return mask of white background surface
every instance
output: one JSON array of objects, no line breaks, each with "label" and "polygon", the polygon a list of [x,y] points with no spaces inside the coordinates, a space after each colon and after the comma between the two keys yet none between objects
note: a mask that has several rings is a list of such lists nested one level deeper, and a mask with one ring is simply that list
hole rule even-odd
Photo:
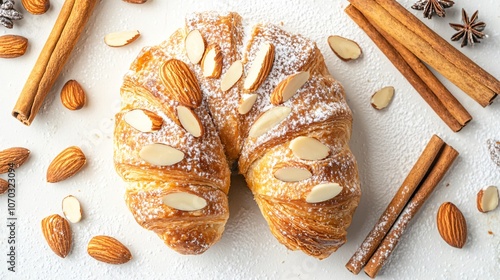
[{"label": "white background surface", "polygon": [[[87,279],[91,278],[202,279],[368,279],[365,275],[353,276],[343,267],[376,221],[409,171],[432,134],[436,133],[460,152],[459,158],[407,230],[389,261],[379,275],[379,279],[500,279],[500,209],[485,215],[476,210],[476,192],[487,185],[500,185],[500,168],[489,158],[487,139],[500,140],[500,99],[484,109],[450,83],[443,81],[475,118],[460,133],[453,133],[434,113],[410,85],[368,38],[343,12],[348,1],[201,1],[189,0],[177,1],[151,0],[142,5],[133,5],[117,0],[106,0],[99,3],[80,41],[31,127],[26,127],[11,116],[11,111],[57,17],[63,0],[51,0],[52,6],[46,14],[38,16],[28,14],[10,30],[0,27],[0,34],[18,34],[27,37],[30,43],[27,53],[18,59],[0,59],[0,149],[16,146],[28,147],[32,152],[29,162],[17,170],[16,215],[18,219],[16,233],[16,273],[7,272],[7,195],[0,196],[0,279]],[[248,189],[236,179],[230,191],[230,217],[222,240],[201,256],[182,256],[169,249],[154,233],[144,230],[134,221],[123,200],[124,185],[114,171],[112,157],[113,117],[119,106],[119,91],[123,74],[143,46],[158,44],[184,23],[184,16],[188,11],[229,10],[240,12],[247,24],[263,22],[283,23],[285,30],[300,33],[316,41],[325,56],[330,72],[343,84],[355,118],[351,146],[358,160],[363,194],[348,235],[348,243],[327,259],[319,261],[300,252],[291,252],[277,242],[271,234]],[[448,26],[448,22],[460,22],[460,8],[465,8],[470,14],[479,8],[479,19],[486,22],[488,38],[475,47],[460,49],[495,77],[500,78],[500,2],[493,0],[457,1],[454,7],[446,10],[447,17],[423,21],[447,40],[455,32]],[[75,195],[83,204],[85,219],[73,226],[73,250],[66,259],[59,258],[47,247],[40,228],[40,221],[46,216],[61,212],[61,199],[70,194]],[[462,211],[468,223],[469,237],[466,246],[461,250],[450,247],[440,238],[435,225],[435,215],[440,204],[446,201],[454,202]],[[80,145],[89,159],[84,170],[71,179],[55,184],[46,184],[46,170],[52,158],[65,148],[74,145]],[[86,244],[91,237],[100,234],[113,235],[129,247],[134,259],[125,265],[115,266],[97,262],[86,254]],[[346,63],[334,56],[327,46],[326,38],[335,33],[358,41],[364,52],[362,59]],[[88,93],[88,105],[80,111],[69,111],[59,102],[59,91],[68,79],[77,79]],[[135,43],[122,48],[109,48],[102,42],[106,33],[137,28],[143,34]],[[390,84],[396,88],[395,99],[386,111],[377,111],[370,106],[369,99],[373,91]],[[402,4],[409,9],[413,1],[402,0]],[[421,18],[423,13],[411,10]],[[15,7],[23,10],[18,0]]]}]

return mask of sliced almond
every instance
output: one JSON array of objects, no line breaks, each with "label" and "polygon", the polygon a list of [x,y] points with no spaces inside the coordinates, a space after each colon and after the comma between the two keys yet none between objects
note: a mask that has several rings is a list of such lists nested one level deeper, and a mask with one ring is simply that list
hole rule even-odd
[{"label": "sliced almond", "polygon": [[203,76],[210,78],[219,78],[221,74],[222,70],[223,62],[223,56],[219,46],[214,44],[208,46],[204,56],[201,62],[201,67],[203,71]]},{"label": "sliced almond", "polygon": [[346,38],[340,36],[334,35],[336,36],[328,36],[328,43],[333,52],[342,60],[347,61],[359,58],[362,53],[360,46],[356,42]]},{"label": "sliced almond", "polygon": [[30,155],[30,150],[20,147],[13,147],[0,151],[0,174],[8,172],[10,168],[17,168],[24,164]]},{"label": "sliced almond", "polygon": [[62,181],[74,175],[83,168],[86,162],[86,158],[84,154],[80,148],[75,146],[67,148],[57,155],[54,159],[50,164],[47,170],[47,182],[54,183]]},{"label": "sliced almond", "polygon": [[22,36],[16,35],[4,35],[0,37],[0,58],[15,58],[24,55],[27,49],[28,45],[28,39]]},{"label": "sliced almond", "polygon": [[199,30],[195,29],[196,30],[191,30],[186,37],[185,42],[185,48],[187,56],[191,63],[196,64],[198,64],[201,60],[205,52],[205,42]]},{"label": "sliced almond", "polygon": [[388,87],[384,87],[373,94],[371,98],[371,104],[375,109],[380,110],[386,108],[390,103],[394,95],[395,89],[391,86],[386,86]]},{"label": "sliced almond", "polygon": [[494,186],[489,186],[487,187],[482,189],[478,192],[477,197],[477,207],[479,211],[485,213],[494,210],[498,207],[499,201],[499,195],[498,188]]},{"label": "sliced almond", "polygon": [[243,65],[241,61],[237,60],[232,63],[232,64],[221,78],[221,89],[222,91],[226,91],[232,88],[240,79],[243,73]]},{"label": "sliced almond", "polygon": [[68,255],[71,249],[72,240],[72,236],[70,226],[66,219],[65,219],[59,215],[55,214],[42,219],[41,224],[42,232],[44,236],[47,243],[53,252],[57,254],[59,257],[64,258]]},{"label": "sliced almond", "polygon": [[177,115],[180,122],[183,127],[191,134],[195,137],[200,137],[202,136],[204,132],[204,128],[200,120],[194,111],[193,112],[190,108],[183,106],[178,106],[177,109]]},{"label": "sliced almond", "polygon": [[462,248],[465,244],[467,240],[467,228],[466,221],[462,213],[452,202],[447,202],[442,204],[438,210],[437,217],[437,227],[440,234],[444,241],[453,247]]},{"label": "sliced almond", "polygon": [[122,264],[127,262],[131,260],[132,256],[128,248],[115,238],[109,236],[101,235],[99,236],[94,236],[89,242],[87,247],[87,251],[90,256],[96,260],[110,264]]},{"label": "sliced almond", "polygon": [[285,119],[286,119],[291,112],[291,108],[283,106],[278,106],[280,107],[275,107],[263,113],[255,122],[250,129],[249,134],[250,137],[255,138],[259,137],[276,126],[280,123]]},{"label": "sliced almond", "polygon": [[326,201],[335,197],[339,194],[340,194],[343,188],[338,184],[336,183],[327,183],[323,184],[319,184],[313,187],[310,192],[307,196],[306,198],[306,202],[311,203],[317,203]]},{"label": "sliced almond", "polygon": [[136,129],[142,132],[152,132],[160,130],[163,123],[163,119],[159,116],[152,112],[144,109],[135,109],[137,110],[132,110],[124,114],[123,118],[125,122],[126,122],[131,126]]},{"label": "sliced almond", "polygon": [[314,138],[303,136],[299,136],[291,141],[289,147],[292,151],[295,156],[301,159],[306,160],[321,160],[329,156],[330,150],[329,148],[318,140]]},{"label": "sliced almond", "polygon": [[286,182],[295,182],[302,181],[308,179],[312,176],[309,166],[296,162],[282,162],[274,165],[274,177],[279,180]]},{"label": "sliced almond", "polygon": [[79,200],[75,197],[71,195],[65,197],[62,201],[62,210],[65,217],[72,223],[77,223],[81,220],[83,213]]},{"label": "sliced almond", "polygon": [[274,62],[275,50],[274,46],[270,43],[266,42],[261,45],[255,56],[244,82],[244,89],[248,92],[252,92],[258,89],[265,80],[270,72]]},{"label": "sliced almond", "polygon": [[207,203],[205,199],[196,195],[190,193],[182,192],[172,193],[168,194],[163,197],[163,203],[169,207],[179,210],[186,211],[194,211],[202,209],[206,207]]},{"label": "sliced almond", "polygon": [[82,87],[77,81],[73,80],[69,80],[63,87],[61,91],[60,98],[62,103],[67,109],[72,110],[78,110],[82,108],[86,103],[86,96],[85,92]]},{"label": "sliced almond", "polygon": [[304,72],[300,72],[289,76],[279,83],[274,90],[271,95],[271,103],[274,105],[279,105],[289,100],[309,79],[310,75],[308,71]]},{"label": "sliced almond", "polygon": [[129,44],[135,41],[140,36],[140,32],[137,30],[132,30],[128,31],[123,31],[111,33],[106,35],[104,39],[105,42],[108,46],[113,47],[121,47]]},{"label": "sliced almond", "polygon": [[161,79],[166,88],[167,92],[170,96],[170,97],[178,102],[182,105],[192,108],[196,108],[200,106],[202,101],[202,93],[197,78],[187,65],[182,61],[175,59],[170,59],[161,67],[160,74]]},{"label": "sliced almond", "polygon": [[153,143],[155,144],[150,144],[143,147],[139,153],[140,158],[149,163],[153,165],[164,166],[169,166],[178,163],[184,159],[184,153],[170,146],[163,144],[157,143]]},{"label": "sliced almond", "polygon": [[245,115],[246,114],[251,110],[256,101],[258,97],[258,95],[256,94],[243,94],[242,99],[241,97],[240,104],[238,110],[239,114]]}]

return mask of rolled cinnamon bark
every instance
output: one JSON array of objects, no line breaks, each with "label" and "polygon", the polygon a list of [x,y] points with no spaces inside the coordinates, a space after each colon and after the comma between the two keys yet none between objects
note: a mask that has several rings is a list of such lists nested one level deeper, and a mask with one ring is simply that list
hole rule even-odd
[{"label": "rolled cinnamon bark", "polygon": [[75,46],[98,0],[66,0],[63,5],[55,24],[22,91],[11,114],[26,125],[30,125],[38,112],[45,98],[51,89]]}]

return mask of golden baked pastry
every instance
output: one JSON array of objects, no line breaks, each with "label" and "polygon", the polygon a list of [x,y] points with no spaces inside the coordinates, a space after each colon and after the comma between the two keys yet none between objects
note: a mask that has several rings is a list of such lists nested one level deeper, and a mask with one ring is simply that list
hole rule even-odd
[{"label": "golden baked pastry", "polygon": [[188,15],[185,27],[178,30],[165,42],[158,46],[144,48],[133,63],[125,77],[121,92],[123,107],[117,115],[114,139],[114,159],[117,172],[127,183],[126,202],[137,222],[142,226],[157,233],[170,247],[183,254],[199,254],[219,240],[228,217],[227,195],[230,183],[230,166],[237,161],[239,173],[243,174],[274,236],[290,250],[299,250],[321,259],[327,257],[346,241],[346,232],[361,195],[356,162],[347,144],[351,134],[352,114],[346,102],[342,86],[330,76],[320,52],[315,43],[299,35],[293,35],[272,24],[257,24],[251,33],[247,44],[243,46],[244,30],[240,16],[235,13],[204,12]]}]

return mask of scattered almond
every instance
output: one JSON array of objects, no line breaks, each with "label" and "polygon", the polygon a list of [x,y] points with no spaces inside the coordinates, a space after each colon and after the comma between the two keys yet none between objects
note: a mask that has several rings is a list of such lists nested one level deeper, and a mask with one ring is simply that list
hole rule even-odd
[{"label": "scattered almond", "polygon": [[263,113],[260,116],[254,123],[250,129],[249,134],[250,137],[255,138],[259,137],[276,126],[280,123],[285,119],[286,119],[291,112],[291,108],[283,106],[277,106],[279,107],[274,107]]},{"label": "scattered almond", "polygon": [[47,182],[54,183],[62,181],[76,174],[84,166],[86,162],[86,158],[84,154],[79,147],[73,146],[67,148],[57,155],[51,163],[48,168],[47,173]]},{"label": "scattered almond", "polygon": [[246,114],[251,110],[256,101],[258,97],[258,95],[256,94],[243,94],[242,99],[241,97],[240,104],[238,110],[239,114],[245,115]]},{"label": "scattered almond", "polygon": [[147,2],[147,0],[122,0],[125,2],[135,4],[142,4]]},{"label": "scattered almond", "polygon": [[308,165],[296,162],[282,162],[275,165],[273,174],[276,179],[286,182],[296,182],[308,179],[313,176]]},{"label": "scattered almond", "polygon": [[21,0],[21,2],[25,9],[30,13],[34,15],[38,15],[43,14],[50,8],[50,1],[48,0]]},{"label": "scattered almond", "polygon": [[0,37],[0,58],[15,58],[24,55],[27,49],[28,44],[28,40],[24,37],[17,35],[4,35]]},{"label": "scattered almond", "polygon": [[232,64],[221,78],[221,89],[222,91],[226,91],[232,88],[240,79],[243,73],[243,65],[241,61],[237,60],[232,63]]},{"label": "scattered almond", "polygon": [[183,106],[178,106],[177,109],[177,115],[179,120],[181,124],[184,128],[187,131],[195,137],[200,137],[204,134],[204,129],[202,124],[200,120],[194,111],[187,107]]},{"label": "scattered almond", "polygon": [[160,130],[163,123],[163,119],[156,114],[150,111],[143,109],[137,109],[126,112],[123,117],[124,121],[134,128],[142,132],[152,132]]},{"label": "scattered almond", "polygon": [[169,166],[178,163],[184,159],[184,153],[174,148],[167,145],[158,143],[153,143],[155,144],[150,144],[143,147],[139,153],[140,158],[149,163],[153,165],[162,166]]},{"label": "scattered almond", "polygon": [[77,81],[73,80],[69,80],[62,88],[60,96],[62,104],[69,110],[78,110],[82,108],[86,103],[86,95],[82,87]]},{"label": "scattered almond", "polygon": [[1,178],[0,179],[0,194],[4,194],[6,191],[7,193],[7,191],[9,187],[9,183],[5,180]]},{"label": "scattered almond", "polygon": [[499,195],[498,188],[494,186],[489,186],[487,187],[482,189],[478,192],[477,197],[477,207],[479,211],[485,213],[494,210],[498,207],[499,201]]},{"label": "scattered almond", "polygon": [[140,32],[137,30],[130,30],[128,31],[123,31],[111,33],[107,34],[104,38],[104,41],[108,46],[113,47],[121,47],[129,44],[133,42],[138,38],[140,37]]},{"label": "scattered almond", "polygon": [[68,255],[71,249],[72,240],[72,236],[70,226],[66,219],[65,219],[59,215],[55,214],[43,219],[41,223],[42,231],[44,236],[47,243],[54,253],[56,253],[59,257],[64,258]]},{"label": "scattered almond", "polygon": [[295,156],[301,159],[306,160],[321,160],[329,156],[330,150],[329,148],[318,140],[314,138],[304,136],[300,136],[290,141],[289,147],[292,151]]},{"label": "scattered almond", "polygon": [[335,197],[339,194],[340,194],[343,188],[338,184],[336,183],[327,183],[323,184],[319,184],[313,187],[310,192],[307,196],[306,198],[306,202],[311,203],[318,203],[326,201]]},{"label": "scattered almond", "polygon": [[126,263],[131,260],[132,256],[128,248],[115,238],[108,236],[101,235],[99,236],[94,236],[89,242],[87,247],[87,251],[90,256],[96,260],[110,264],[122,264]]},{"label": "scattered almond", "polygon": [[328,36],[328,43],[332,51],[343,61],[347,61],[359,58],[362,53],[362,50],[356,42],[346,38],[340,36],[334,35],[336,36]]},{"label": "scattered almond", "polygon": [[189,32],[186,37],[185,42],[185,48],[187,56],[191,63],[196,64],[198,64],[201,60],[205,52],[205,42],[199,30],[195,29]]},{"label": "scattered almond", "polygon": [[62,210],[65,217],[72,223],[77,223],[81,220],[83,213],[79,200],[75,197],[71,195],[65,197],[62,201]]},{"label": "scattered almond", "polygon": [[394,95],[395,89],[391,86],[386,86],[388,87],[384,87],[373,94],[371,98],[371,104],[375,109],[380,110],[386,108],[390,103]]},{"label": "scattered almond", "polygon": [[8,172],[12,165],[13,168],[17,168],[24,164],[24,163],[28,158],[30,154],[30,152],[28,149],[20,147],[12,147],[14,148],[10,148],[0,151],[0,174]]},{"label": "scattered almond", "polygon": [[285,102],[291,98],[307,81],[310,77],[309,72],[298,72],[298,73],[291,75],[287,77],[277,85],[271,95],[271,103],[274,105],[279,105]]},{"label": "scattered almond", "polygon": [[274,62],[275,54],[275,50],[274,46],[270,43],[266,42],[259,47],[261,48],[257,51],[244,83],[244,89],[248,92],[252,92],[258,89],[263,82],[264,82],[271,70]]},{"label": "scattered almond", "polygon": [[166,88],[167,93],[175,100],[185,107],[196,108],[200,106],[202,101],[202,95],[201,90],[195,75],[193,73],[185,63],[176,59],[170,59],[161,67],[160,74],[161,79]]},{"label": "scattered almond", "polygon": [[450,202],[446,202],[441,205],[438,211],[437,216],[437,227],[440,234],[444,241],[448,243],[449,245],[457,248],[461,248],[465,245],[467,238],[467,227],[465,219],[461,212],[454,204]]},{"label": "scattered almond", "polygon": [[168,194],[163,197],[163,203],[169,207],[179,210],[186,211],[194,211],[202,209],[206,207],[207,203],[205,199],[196,195],[190,193],[184,192],[177,192]]},{"label": "scattered almond", "polygon": [[201,67],[203,71],[203,76],[210,78],[219,78],[221,74],[222,70],[223,62],[223,56],[219,46],[214,44],[208,46],[204,56],[201,62]]}]

